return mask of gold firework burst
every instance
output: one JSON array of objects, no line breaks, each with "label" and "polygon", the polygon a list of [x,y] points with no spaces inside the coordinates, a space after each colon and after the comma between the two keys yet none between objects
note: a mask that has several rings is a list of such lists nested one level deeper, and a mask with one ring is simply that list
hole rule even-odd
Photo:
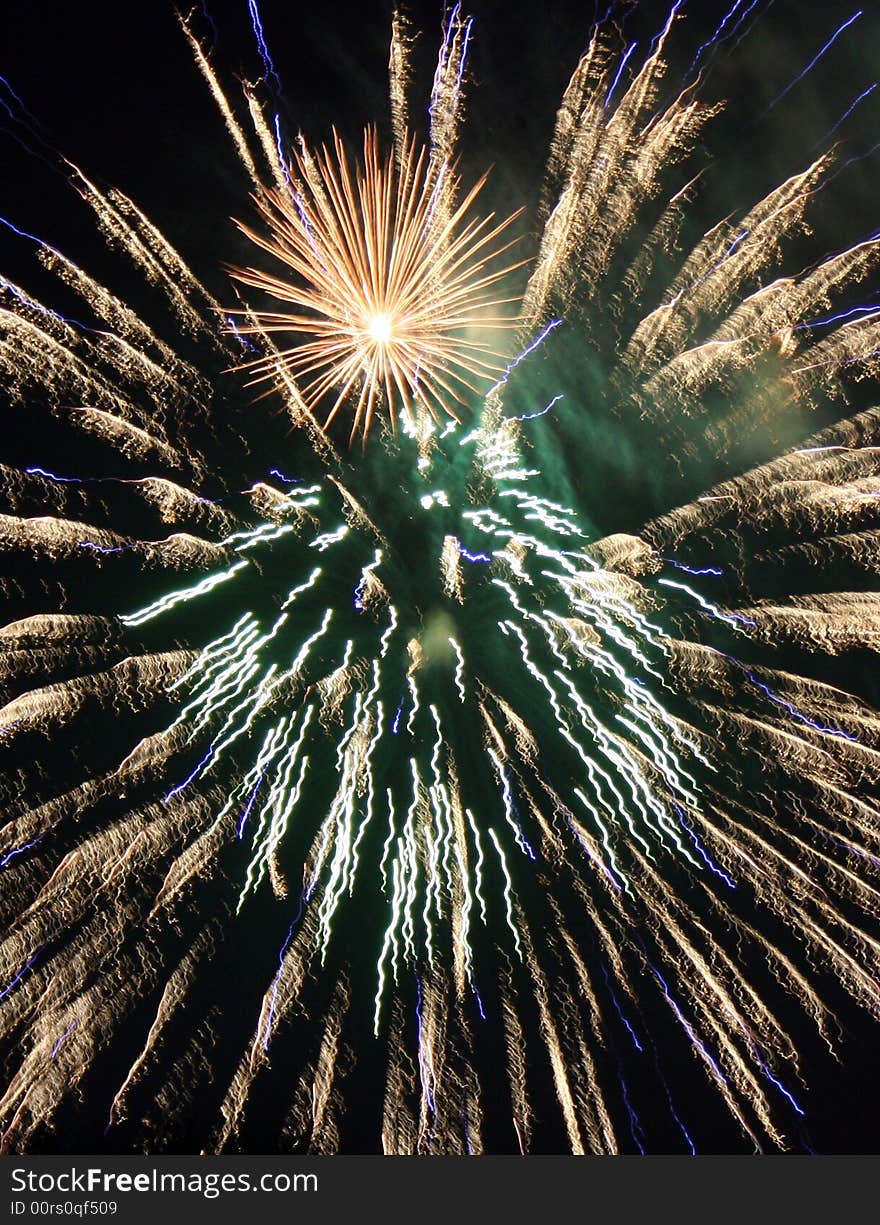
[{"label": "gold firework burst", "polygon": [[237,279],[295,308],[291,311],[249,311],[251,323],[238,330],[301,336],[303,341],[248,364],[257,379],[294,377],[310,412],[327,400],[326,429],[346,403],[352,405],[352,435],[368,433],[376,408],[383,402],[393,424],[398,413],[411,423],[416,405],[422,405],[434,419],[456,418],[466,390],[478,391],[472,379],[492,381],[500,371],[497,352],[485,334],[516,326],[516,320],[486,312],[515,299],[493,297],[489,289],[520,263],[498,268],[497,258],[513,244],[498,241],[518,212],[493,225],[494,214],[474,218],[472,209],[486,181],[486,175],[456,204],[459,182],[455,166],[438,167],[409,139],[398,162],[381,159],[375,129],[366,129],[362,164],[352,168],[340,137],[334,130],[332,151],[323,145],[314,155],[303,143],[296,151],[290,190],[271,189],[254,198],[268,232],[261,234],[240,223],[243,233],[286,267],[283,276],[248,267],[232,270]]}]

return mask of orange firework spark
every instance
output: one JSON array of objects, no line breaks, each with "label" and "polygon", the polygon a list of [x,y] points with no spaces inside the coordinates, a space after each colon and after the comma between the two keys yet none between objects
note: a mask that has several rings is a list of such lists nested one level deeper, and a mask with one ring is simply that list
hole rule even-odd
[{"label": "orange firework spark", "polygon": [[410,425],[418,403],[437,421],[446,416],[458,419],[454,404],[464,404],[463,389],[477,390],[470,377],[492,380],[499,372],[498,353],[480,334],[517,326],[515,320],[485,312],[515,299],[491,297],[487,290],[520,263],[493,269],[498,256],[513,244],[496,242],[518,213],[493,226],[494,213],[478,219],[469,214],[487,179],[484,175],[459,203],[454,203],[459,183],[454,167],[436,168],[412,140],[407,142],[398,163],[380,158],[376,130],[366,129],[362,165],[352,168],[339,135],[334,130],[332,151],[323,145],[314,155],[303,145],[295,153],[295,178],[289,190],[271,189],[253,198],[269,232],[264,236],[240,224],[242,232],[296,275],[276,275],[253,268],[233,269],[237,279],[299,309],[289,312],[253,311],[245,331],[302,335],[305,341],[248,364],[259,379],[297,377],[305,404],[312,412],[325,397],[335,396],[324,421],[325,429],[347,402],[353,407],[352,435],[368,433],[376,408],[383,401],[393,425],[398,411]]}]

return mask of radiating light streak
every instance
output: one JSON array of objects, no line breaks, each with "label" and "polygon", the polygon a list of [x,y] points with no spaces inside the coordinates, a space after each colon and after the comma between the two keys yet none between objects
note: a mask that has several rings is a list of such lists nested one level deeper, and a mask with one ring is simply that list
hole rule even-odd
[{"label": "radiating light streak", "polygon": [[227,570],[209,576],[194,586],[182,589],[160,598],[150,605],[136,613],[125,615],[120,618],[124,624],[131,627],[140,625],[171,608],[205,594],[219,585],[231,579],[233,575],[249,564],[245,559],[235,563]]},{"label": "radiating light streak", "polygon": [[336,530],[323,533],[310,542],[309,547],[317,548],[319,552],[324,552],[334,544],[338,543],[341,540],[348,534],[349,529],[346,524],[342,524]]},{"label": "radiating light streak", "polygon": [[600,963],[604,980],[617,1015],[629,1034],[635,1048],[640,1054],[644,1052],[644,1048],[639,1040],[634,1028],[624,1014],[616,995],[612,987],[610,978],[607,967],[604,962]]},{"label": "radiating light streak", "polygon": [[0,215],[0,224],[2,224],[19,236],[27,239],[39,246],[56,254],[61,254],[56,249],[38,237],[18,227],[6,218]]},{"label": "radiating light streak", "polygon": [[664,558],[663,560],[677,569],[695,576],[704,576],[723,577],[724,573],[722,569],[715,567],[708,567],[698,568],[690,567],[672,558]]},{"label": "radiating light streak", "polygon": [[863,15],[863,10],[858,10],[835,31],[815,56],[797,76],[776,96],[763,113],[762,118],[772,110],[811,70],[831,47],[841,34]]},{"label": "radiating light streak", "polygon": [[203,757],[192,770],[188,776],[180,783],[167,792],[163,802],[167,804],[189,786],[194,780],[210,762],[215,755],[216,749],[212,743]]},{"label": "radiating light streak", "polygon": [[678,11],[682,6],[685,0],[675,0],[665,24],[661,31],[652,39],[648,55],[649,60],[654,53],[658,45],[662,43],[669,31]]},{"label": "radiating light streak", "polygon": [[529,414],[524,414],[512,419],[519,421],[524,421],[536,419],[545,415],[560,401],[564,398],[564,394],[556,394],[551,400],[543,409],[537,412]]},{"label": "radiating light streak", "polygon": [[855,98],[848,108],[827,133],[816,142],[811,148],[810,153],[821,145],[823,145],[834,135],[862,101],[872,93],[878,86],[878,82],[873,83]]},{"label": "radiating light streak", "polygon": [[488,554],[480,553],[471,553],[462,545],[460,541],[456,540],[456,543],[459,554],[472,563],[491,563],[492,559]]},{"label": "radiating light streak", "polygon": [[824,725],[810,718],[791,703],[774,692],[764,683],[758,680],[754,674],[746,670],[749,681],[766,694],[769,699],[786,710],[793,718],[819,732],[848,740],[852,742],[857,742],[858,738],[850,733],[834,727]]},{"label": "radiating light streak", "polygon": [[41,835],[36,838],[6,853],[0,860],[0,869],[4,868],[14,859],[31,849],[42,841],[44,835]]},{"label": "radiating light streak", "polygon": [[665,999],[694,1047],[699,1053],[715,1078],[723,1085],[728,1086],[727,1078],[723,1074],[718,1064],[691,1025],[686,1019],[681,1009],[672,996],[665,980],[652,962],[648,961],[648,965],[661,987]]},{"label": "radiating light streak", "polygon": [[575,788],[574,793],[590,814],[600,831],[603,844],[611,866],[605,863],[601,857],[588,843],[582,830],[575,821],[569,819],[569,827],[585,853],[605,875],[615,890],[631,893],[632,891],[626,878],[620,874],[610,843],[608,830],[596,808],[581,789]]},{"label": "radiating light streak", "polygon": [[851,308],[847,310],[825,318],[807,321],[796,325],[795,330],[803,330],[827,326],[832,324],[857,315],[871,318],[880,312],[880,305],[869,306],[865,305]]},{"label": "radiating light streak", "polygon": [[26,121],[16,117],[6,103],[2,104],[11,118],[15,119],[24,126],[28,127],[34,134],[39,135],[37,130],[43,126],[40,122],[27,107],[20,96],[13,88],[7,78],[0,76],[0,83],[5,89],[19,109],[22,115],[26,116]]},{"label": "radiating light streak", "polygon": [[736,885],[729,875],[711,859],[693,829],[685,820],[682,810],[676,805],[675,809],[678,815],[680,823],[690,837],[698,853],[712,872],[721,879],[730,889],[735,889]]},{"label": "radiating light streak", "polygon": [[207,7],[206,0],[200,0],[200,10],[203,16],[210,27],[213,41],[216,47],[219,38],[219,33],[216,24]]},{"label": "radiating light streak", "polygon": [[455,96],[459,95],[462,85],[467,57],[469,43],[473,26],[474,19],[470,16],[466,21],[464,26],[461,51],[455,86]]},{"label": "radiating light streak", "polygon": [[638,41],[633,41],[626,50],[621,60],[616,73],[607,92],[603,105],[603,109],[607,109],[627,64],[630,58],[638,45]]},{"label": "radiating light streak", "polygon": [[120,546],[112,547],[100,545],[92,541],[83,541],[78,543],[78,548],[88,550],[105,555],[115,554],[125,551],[126,546]]},{"label": "radiating light streak", "polygon": [[26,473],[34,475],[39,475],[56,482],[61,483],[72,483],[79,484],[84,483],[85,478],[64,477],[37,466],[31,466],[24,469]]},{"label": "radiating light streak", "polygon": [[[754,8],[760,3],[760,0],[752,0],[752,2],[740,17],[731,33],[731,37],[743,26]],[[757,24],[763,14],[759,13],[753,25],[744,30],[731,49],[732,52],[737,49],[742,42]]]},{"label": "radiating light streak", "polygon": [[622,1071],[618,1067],[618,1079],[621,1090],[621,1094],[627,1114],[632,1138],[641,1155],[645,1156],[644,1139],[644,1132],[639,1119],[630,1102],[625,1080]]},{"label": "radiating light streak", "polygon": [[482,999],[478,989],[472,985],[473,994],[477,1003],[478,1011],[481,1020],[485,1021],[487,1018]]},{"label": "radiating light streak", "polygon": [[505,368],[502,376],[489,390],[486,396],[490,396],[506,384],[512,371],[518,367],[530,354],[540,347],[551,333],[564,322],[560,317],[550,321],[533,341],[514,358]]},{"label": "radiating light streak", "polygon": [[256,346],[250,341],[248,337],[242,334],[234,317],[226,314],[225,318],[230,330],[235,336],[240,345],[252,352],[256,352]]},{"label": "radiating light streak", "polygon": [[62,1045],[66,1039],[78,1024],[78,1020],[74,1019],[56,1041],[51,1052],[50,1058],[54,1061],[58,1054]]},{"label": "radiating light streak", "polygon": [[22,968],[7,985],[7,986],[0,991],[0,1000],[6,998],[22,980],[41,954],[42,950],[39,950],[32,955]]},{"label": "radiating light streak", "polygon": [[265,772],[261,772],[254,785],[245,807],[242,812],[240,820],[236,830],[236,836],[239,840],[243,839],[245,826],[252,811],[259,791],[265,776]]},{"label": "radiating light streak", "polygon": [[0,287],[5,289],[19,302],[24,306],[47,318],[77,329],[98,335],[102,334],[97,329],[91,328],[72,317],[68,317],[46,307],[20,289],[12,282],[0,275]]},{"label": "radiating light streak", "polygon": [[300,478],[292,477],[284,475],[278,468],[274,467],[269,470],[269,476],[274,476],[283,483],[293,485],[300,483]]},{"label": "radiating light streak", "polygon": [[661,577],[656,581],[665,586],[679,589],[684,591],[699,604],[701,608],[714,618],[729,624],[740,632],[746,632],[741,629],[741,624],[755,625],[755,622],[739,614],[724,613],[713,604],[705,599],[697,592],[685,584]]},{"label": "radiating light streak", "polygon": [[256,0],[248,0],[248,4],[253,30],[256,38],[258,49],[264,68],[264,79],[274,83],[274,88],[280,92],[282,88],[281,83],[270,54],[265,38],[261,18]]},{"label": "radiating light streak", "polygon": [[[716,44],[719,40],[723,41],[722,36],[725,28],[730,19],[735,15],[744,0],[734,0],[733,5],[724,16],[711,37],[705,42],[700,45],[688,70],[685,78],[690,78],[695,68],[705,51]],[[729,37],[733,35],[739,23],[737,23],[731,31]],[[747,16],[747,12],[741,15],[740,21]]]},{"label": "radiating light streak", "polygon": [[280,116],[276,113],[274,117],[274,130],[278,162],[288,188],[292,190],[293,186],[288,162],[284,154],[281,131],[280,120]]},{"label": "radiating light streak", "polygon": [[463,705],[467,700],[467,690],[464,683],[464,676],[465,662],[462,650],[455,638],[449,636],[448,641],[453,648],[456,658],[456,664],[454,680],[458,691],[460,701]]},{"label": "radiating light streak", "polygon": [[364,597],[370,578],[381,563],[383,554],[381,549],[376,549],[374,556],[374,561],[364,568],[361,573],[361,577],[355,589],[353,599],[354,607],[359,611],[363,611],[364,607]]},{"label": "radiating light streak", "polygon": [[443,81],[443,75],[448,59],[454,28],[460,15],[461,5],[459,0],[448,14],[444,8],[442,31],[442,40],[434,76],[430,102],[428,108],[428,114],[433,122],[434,112],[437,106]]},{"label": "radiating light streak", "polygon": [[802,1117],[806,1117],[806,1112],[799,1104],[792,1094],[785,1086],[782,1081],[775,1076],[765,1062],[759,1058],[758,1061],[764,1074],[771,1083],[773,1083],[790,1103],[795,1112]]},{"label": "radiating light streak", "polygon": [[488,832],[497,854],[505,882],[503,894],[506,907],[506,918],[507,924],[513,936],[515,948],[519,957],[523,957],[522,949],[519,932],[514,922],[513,913],[513,886],[503,849],[499,840],[493,828],[489,827]]},{"label": "radiating light streak", "polygon": [[304,890],[300,897],[298,911],[289,928],[278,954],[278,967],[269,992],[269,1006],[266,1012],[261,1039],[264,1051],[268,1052],[270,1045],[270,1037],[274,1022],[274,1018],[281,975],[283,970],[285,957],[293,939],[294,932],[302,917],[307,900]]}]

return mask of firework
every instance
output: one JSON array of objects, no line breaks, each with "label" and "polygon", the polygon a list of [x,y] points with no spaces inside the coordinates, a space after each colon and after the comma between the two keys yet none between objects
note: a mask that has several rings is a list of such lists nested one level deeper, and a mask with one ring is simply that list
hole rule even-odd
[{"label": "firework", "polygon": [[[848,379],[877,373],[877,312],[832,310],[835,296],[874,268],[880,240],[871,237],[790,278],[777,276],[777,259],[832,165],[826,154],[736,219],[716,225],[666,273],[693,191],[667,182],[717,109],[664,84],[671,15],[640,65],[597,27],[557,113],[535,250],[514,338],[499,357],[480,336],[507,295],[496,260],[506,223],[469,219],[481,187],[463,193],[454,169],[472,24],[457,5],[445,18],[423,154],[409,137],[410,37],[397,17],[390,51],[393,152],[386,162],[370,129],[358,171],[335,136],[333,152],[287,151],[253,87],[245,87],[248,131],[191,26],[183,28],[227,124],[265,229],[247,231],[286,270],[237,274],[296,309],[273,315],[246,301],[227,313],[130,199],[70,171],[105,236],[163,296],[187,342],[176,350],[112,292],[47,244],[18,231],[99,321],[87,328],[3,280],[0,376],[15,398],[123,464],[91,476],[34,464],[8,468],[0,539],[10,564],[4,590],[19,614],[0,631],[9,699],[0,718],[11,820],[0,830],[6,933],[0,945],[0,1028],[10,1056],[0,1115],[5,1148],[52,1147],[46,1136],[80,1093],[119,1147],[418,1153],[688,1151],[706,1148],[700,1113],[715,1112],[729,1148],[804,1149],[808,1059],[839,1042],[834,997],[877,1018],[877,712],[812,669],[784,670],[773,648],[790,643],[805,660],[876,648],[880,617],[865,578],[876,573],[878,410],[849,417],[629,533],[596,536],[569,482],[557,476],[567,392],[534,401],[517,379],[567,334],[614,349],[599,395],[609,412],[646,417],[668,437],[687,421],[680,466],[696,443],[733,458],[744,434],[790,406],[843,401]],[[248,441],[234,365],[270,378],[298,441],[242,492]],[[850,589],[787,593],[767,577],[834,562]],[[346,405],[362,435],[381,406],[402,428],[376,429],[356,456],[340,445],[333,426]],[[110,1091],[98,1073],[110,1042],[126,1062]],[[303,337],[293,349],[275,345],[279,331]]]},{"label": "firework", "polygon": [[314,157],[303,146],[296,154],[297,184],[270,192],[255,201],[271,235],[268,239],[243,226],[249,238],[284,264],[283,277],[252,269],[236,271],[238,279],[308,314],[255,312],[243,332],[303,334],[311,340],[251,365],[265,376],[299,378],[307,408],[312,409],[333,393],[324,425],[325,430],[348,398],[355,398],[352,432],[368,432],[380,393],[393,422],[397,404],[411,427],[415,421],[411,405],[417,400],[434,417],[457,417],[454,406],[466,403],[461,392],[476,390],[468,376],[482,376],[484,384],[494,382],[502,368],[488,360],[493,350],[483,341],[467,338],[466,330],[504,327],[504,318],[487,317],[486,310],[511,300],[487,298],[486,291],[512,269],[486,267],[500,252],[493,245],[513,218],[489,229],[487,219],[464,223],[485,181],[479,182],[449,216],[438,202],[458,190],[452,167],[442,179],[427,174],[427,155],[406,142],[399,169],[380,161],[376,133],[366,132],[362,170],[354,179],[343,145],[334,133],[334,156],[326,150]]}]

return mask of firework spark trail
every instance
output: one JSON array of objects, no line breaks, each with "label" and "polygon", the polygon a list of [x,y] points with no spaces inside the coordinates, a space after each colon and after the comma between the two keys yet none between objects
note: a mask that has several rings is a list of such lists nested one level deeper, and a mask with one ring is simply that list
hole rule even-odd
[{"label": "firework spark trail", "polygon": [[596,32],[568,87],[557,118],[545,180],[546,219],[538,258],[523,300],[523,315],[529,322],[542,319],[552,296],[566,302],[572,293],[571,268],[578,267],[581,290],[588,292],[606,273],[614,246],[619,244],[637,219],[639,208],[660,190],[660,171],[690,150],[714,110],[679,96],[659,117],[653,116],[665,68],[662,54],[673,16],[653,44],[649,56],[609,118],[604,107],[612,86],[611,59],[600,34]]},{"label": "firework spark trail", "polygon": [[235,117],[220,83],[207,57],[184,17],[179,15],[181,26],[193,52],[197,64],[223,117],[240,159],[258,191],[262,186],[259,174],[244,133]]},{"label": "firework spark trail", "polygon": [[[409,810],[408,830],[401,845],[401,850],[408,846],[409,850],[405,850],[406,860],[395,861],[394,878],[397,883],[394,890],[397,901],[393,904],[396,911],[403,905],[412,915],[412,908],[415,904],[415,891],[413,885],[412,873],[417,872],[416,847],[414,836],[415,827],[413,823],[419,809],[411,804]],[[406,930],[408,923],[408,935],[405,931],[405,942],[407,950],[407,956],[412,956],[414,951],[414,925],[411,919],[404,918],[404,925]],[[765,1126],[772,1135],[776,1134],[769,1123],[769,1119],[763,1106],[759,1105],[761,1100],[760,1096],[755,1099],[757,1108]],[[415,804],[419,802],[418,798],[421,788],[421,784],[416,773],[415,777],[416,787],[413,795]],[[555,1051],[557,1039],[553,1037],[551,1031],[547,1031],[547,1040],[550,1044],[551,1051]],[[506,866],[506,862],[503,858],[501,861],[508,884],[506,888],[510,889],[510,882],[509,871]],[[394,931],[400,919],[393,921],[390,930],[391,934],[390,938],[396,942]],[[505,530],[503,519],[493,530],[503,535]],[[652,791],[647,789],[643,792],[650,807],[652,797]],[[358,717],[356,713],[355,721],[345,739],[349,739],[358,723]],[[563,1094],[564,1101],[568,1101],[567,1092],[563,1086],[565,1082],[560,1082],[560,1090]],[[337,796],[341,797],[348,791],[349,785],[343,781],[343,789]],[[622,798],[618,791],[617,796],[617,803],[626,811]],[[490,831],[491,836],[500,854],[500,847],[495,838],[494,832]],[[643,818],[647,816],[648,809],[640,806],[640,811]],[[328,938],[329,932],[325,918],[325,934],[324,939]],[[643,620],[638,618],[638,614],[634,614],[639,625],[645,624]],[[406,872],[411,876],[408,884],[404,881]],[[609,814],[614,817],[614,808],[608,808]],[[585,607],[581,600],[580,611],[585,611]],[[520,605],[516,610],[522,614],[524,611]],[[553,1060],[559,1059],[559,1055],[550,1055]],[[742,1083],[755,1085],[755,1081],[747,1081]],[[512,931],[516,936],[517,928],[514,924]],[[528,663],[528,653],[526,649],[524,657]],[[559,558],[562,563],[566,562],[566,558]],[[568,1110],[573,1109],[571,1105],[564,1107]],[[579,1134],[575,1131],[571,1131],[572,1136]],[[426,866],[426,872],[430,873],[430,867]],[[386,949],[388,945],[388,937],[386,937]],[[570,1129],[576,1125],[572,1121]],[[605,831],[606,843],[607,845],[607,831]],[[753,1090],[746,1089],[750,1094]],[[430,835],[428,833],[429,843],[430,847]],[[405,866],[408,860],[409,867]],[[757,1093],[756,1087],[753,1092]],[[430,937],[428,928],[428,939]],[[670,905],[667,900],[666,905]],[[681,849],[681,843],[678,848]],[[345,740],[341,743],[344,745]],[[350,803],[349,799],[346,803]]]},{"label": "firework spark trail", "polygon": [[[720,455],[740,426],[786,398],[839,403],[843,377],[877,370],[880,327],[869,308],[836,309],[838,295],[874,269],[880,244],[875,235],[796,276],[761,284],[828,172],[824,155],[747,212],[712,229],[684,259],[655,310],[636,293],[680,223],[695,180],[662,203],[666,170],[691,148],[712,110],[682,94],[657,113],[673,11],[616,105],[626,65],[596,27],[558,113],[545,184],[546,222],[526,294],[519,356],[496,363],[485,344],[436,335],[440,308],[451,328],[483,324],[489,253],[505,226],[465,219],[480,186],[457,204],[454,159],[473,24],[458,4],[447,13],[430,102],[430,148],[420,161],[406,132],[410,36],[396,15],[390,52],[394,171],[368,133],[360,179],[341,152],[312,154],[302,140],[288,163],[255,88],[243,96],[275,189],[264,189],[249,143],[217,76],[185,22],[184,30],[276,237],[259,241],[306,282],[251,274],[309,313],[296,327],[313,340],[285,353],[272,344],[276,320],[243,306],[239,319],[319,461],[292,480],[287,460],[221,507],[205,496],[200,431],[214,393],[213,365],[236,360],[213,324],[221,308],[132,201],[70,171],[105,235],[167,299],[169,313],[210,359],[183,359],[128,307],[59,252],[13,226],[114,336],[78,327],[7,282],[0,338],[0,372],[17,396],[84,397],[66,422],[161,475],[128,479],[11,468],[0,546],[35,563],[37,585],[59,565],[109,567],[123,557],[168,579],[99,618],[88,602],[24,617],[0,630],[5,684],[0,746],[21,758],[6,790],[14,818],[0,831],[6,934],[0,945],[0,1026],[18,1053],[0,1108],[6,1148],[27,1148],[82,1082],[103,1043],[150,1001],[150,1019],[108,1111],[113,1129],[147,1111],[185,1117],[211,1068],[212,1019],[193,1018],[204,984],[220,1001],[227,926],[272,896],[277,934],[209,1145],[223,1151],[247,1136],[251,1093],[296,1033],[296,1067],[279,1127],[287,1143],[323,1153],[345,1147],[346,1073],[357,1015],[368,1015],[383,1064],[383,1151],[480,1153],[499,1132],[476,1054],[479,1028],[495,1033],[510,1087],[505,1146],[529,1152],[542,1125],[532,1100],[554,1100],[572,1152],[651,1146],[640,1094],[651,1077],[688,1152],[700,1142],[663,1073],[670,1051],[722,1102],[747,1145],[791,1148],[807,1060],[792,1038],[793,1007],[833,1052],[838,1025],[821,987],[829,975],[876,1017],[880,719],[864,701],[829,684],[752,659],[754,645],[788,642],[828,655],[880,644],[877,598],[856,588],[877,570],[880,410],[868,409],[643,526],[640,534],[590,538],[577,507],[546,495],[541,449],[520,428],[560,402],[523,406],[517,379],[551,347],[572,295],[605,292],[608,270],[649,201],[661,203],[661,219],[611,294],[623,330],[608,393],[662,430],[772,348],[782,371],[706,426],[704,437]],[[364,318],[335,339],[314,313],[367,283],[371,319],[409,277],[407,310],[423,299],[427,330],[363,340]],[[354,425],[365,432],[382,396],[407,427],[350,464],[312,418],[325,393],[354,401]],[[82,740],[96,709],[141,720],[134,748],[97,747],[66,792],[30,746],[51,736],[62,756]],[[763,597],[762,567],[835,559],[852,590]],[[437,428],[428,418],[454,413],[453,361],[492,385],[474,422]],[[167,534],[154,541],[119,531],[111,491],[154,516]],[[750,11],[734,3],[699,56],[736,34]],[[181,1025],[194,1032],[168,1078],[166,1044]],[[347,961],[353,914],[375,918]],[[208,881],[225,882],[207,920],[202,895]],[[615,1034],[639,1057],[638,1074],[617,1055]],[[760,763],[755,788],[736,771],[739,759]],[[754,959],[768,969],[759,989],[747,972]],[[644,314],[622,311],[626,292]]]},{"label": "firework spark trail", "polygon": [[841,127],[861,102],[878,88],[878,82],[874,82],[857,95],[849,106],[832,127],[816,142],[811,151],[821,146],[826,145],[831,138]]},{"label": "firework spark trail", "polygon": [[863,10],[857,10],[852,16],[839,26],[813,58],[804,68],[773,100],[766,109],[765,115],[775,108],[782,99],[787,96],[789,92],[797,86],[833,45],[843,32],[847,29],[863,15]]},{"label": "firework spark trail", "polygon": [[462,120],[463,81],[474,18],[464,16],[460,2],[456,2],[444,15],[441,46],[436,67],[428,110],[429,118],[430,160],[428,176],[434,191],[430,211],[446,223],[455,204],[456,188],[451,171],[455,160],[459,131]]},{"label": "firework spark trail", "polygon": [[267,45],[257,0],[248,0],[249,11],[258,49],[264,68],[264,79],[270,81],[273,89],[281,93],[282,85]]},{"label": "firework spark trail", "polygon": [[405,14],[395,6],[393,14],[389,58],[389,96],[396,161],[398,173],[402,172],[405,159],[410,122],[408,97],[412,73],[410,60],[411,40],[409,25]]},{"label": "firework spark trail", "polygon": [[284,152],[280,131],[280,116],[276,114],[271,127],[264,114],[259,99],[250,86],[245,85],[243,88],[251,121],[268,167],[273,179],[276,190],[288,194],[297,189],[291,177],[289,164]]},{"label": "firework spark trail", "polygon": [[753,5],[749,6],[745,13],[741,12],[737,21],[728,33],[724,36],[724,32],[728,24],[741,8],[745,0],[735,0],[731,7],[722,18],[711,37],[699,46],[686,76],[692,77],[705,52],[718,45],[719,41],[723,41],[722,36],[728,38],[732,37],[738,25],[744,18]]}]

